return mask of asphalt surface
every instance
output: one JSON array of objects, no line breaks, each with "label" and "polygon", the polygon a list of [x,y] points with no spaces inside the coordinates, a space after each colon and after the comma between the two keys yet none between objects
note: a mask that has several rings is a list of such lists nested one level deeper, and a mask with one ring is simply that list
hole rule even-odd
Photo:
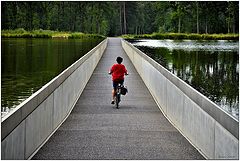
[{"label": "asphalt surface", "polygon": [[[40,150],[36,154],[32,159],[43,160],[45,159],[50,160],[76,160],[109,160],[123,159],[134,160],[146,160],[150,159],[163,160],[176,160],[174,159],[186,160],[205,159],[167,120],[163,115],[154,101],[151,95],[130,61],[121,46],[120,39],[116,38],[110,38],[104,54],[73,110],[67,119]],[[123,97],[118,110],[111,104],[111,95],[112,85],[111,76],[107,74],[110,68],[116,61],[117,56],[123,57],[123,63],[126,67],[129,73],[125,78],[124,84],[128,87],[129,93]]]}]

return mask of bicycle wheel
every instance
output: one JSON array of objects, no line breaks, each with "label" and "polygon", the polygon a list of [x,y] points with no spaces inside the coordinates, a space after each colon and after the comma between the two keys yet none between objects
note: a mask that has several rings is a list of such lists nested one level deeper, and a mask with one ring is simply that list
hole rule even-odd
[{"label": "bicycle wheel", "polygon": [[119,107],[119,103],[118,94],[116,94],[115,99],[115,105],[117,109]]},{"label": "bicycle wheel", "polygon": [[117,110],[119,107],[120,98],[120,94],[119,90],[118,90],[115,97],[116,101],[115,99],[115,103]]}]

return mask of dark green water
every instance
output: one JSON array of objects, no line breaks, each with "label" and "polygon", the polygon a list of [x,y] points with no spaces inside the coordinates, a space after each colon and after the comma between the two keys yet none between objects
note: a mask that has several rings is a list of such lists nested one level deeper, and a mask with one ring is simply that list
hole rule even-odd
[{"label": "dark green water", "polygon": [[18,105],[47,83],[53,78],[59,74],[98,44],[103,39],[94,39],[90,38],[86,39],[12,39],[1,39],[1,103],[1,107],[2,115]]},{"label": "dark green water", "polygon": [[239,46],[239,42],[219,41],[189,41],[155,40],[129,40],[132,44],[148,55],[162,65],[171,72],[180,78],[213,101],[223,109],[238,119],[239,111]]}]

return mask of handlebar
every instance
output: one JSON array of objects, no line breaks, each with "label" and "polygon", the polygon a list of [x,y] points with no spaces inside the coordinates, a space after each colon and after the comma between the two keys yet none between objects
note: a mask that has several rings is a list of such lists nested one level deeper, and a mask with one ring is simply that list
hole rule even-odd
[{"label": "handlebar", "polygon": [[[109,72],[107,73],[110,75],[113,73]],[[126,76],[130,74],[129,73],[125,73]]]}]

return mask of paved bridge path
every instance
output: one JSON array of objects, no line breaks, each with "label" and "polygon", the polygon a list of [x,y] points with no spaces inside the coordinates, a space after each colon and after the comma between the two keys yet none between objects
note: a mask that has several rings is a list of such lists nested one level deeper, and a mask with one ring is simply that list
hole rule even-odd
[{"label": "paved bridge path", "polygon": [[[36,159],[41,160],[46,159],[51,160],[56,159],[60,160],[67,159],[81,159],[79,160],[89,159],[94,160],[98,159],[102,160],[109,159],[127,159],[138,160],[155,159],[159,160],[166,159],[204,159],[194,147],[173,127],[163,115],[132,64],[122,48],[120,39],[116,38],[109,38],[107,47],[103,56],[79,99],[71,113],[67,119],[40,150],[35,155],[32,159]],[[130,91],[127,95],[122,97],[122,101],[118,110],[111,104],[111,93],[112,87],[111,76],[107,74],[110,67],[115,62],[117,55],[124,58],[123,62],[128,70],[130,75],[125,77],[125,84]]]}]

